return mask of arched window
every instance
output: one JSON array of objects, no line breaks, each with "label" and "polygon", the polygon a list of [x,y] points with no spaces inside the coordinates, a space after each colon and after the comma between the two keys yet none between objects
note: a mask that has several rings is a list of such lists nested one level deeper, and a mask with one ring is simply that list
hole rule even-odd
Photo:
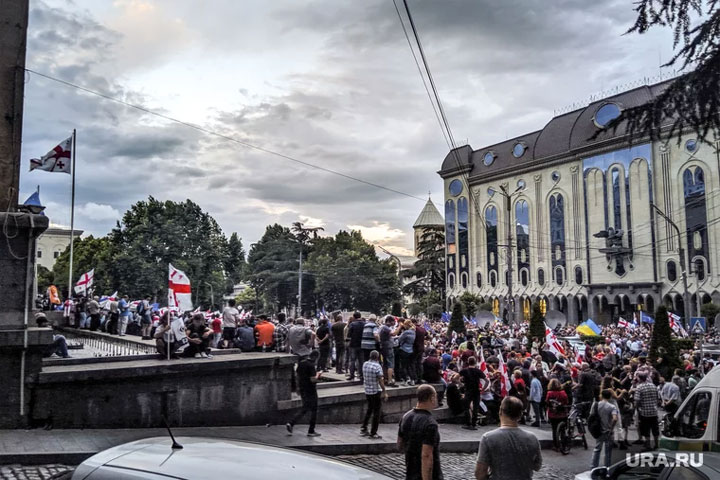
[{"label": "arched window", "polygon": [[489,275],[491,288],[492,287],[495,288],[497,284],[497,272],[495,271],[491,271]]},{"label": "arched window", "polygon": [[559,266],[557,267],[556,267],[554,271],[555,273],[555,280],[557,285],[563,285],[564,283],[564,271],[563,267]]},{"label": "arched window", "polygon": [[482,276],[481,272],[477,272],[476,277],[476,279],[477,287],[480,288],[482,287]]},{"label": "arched window", "polygon": [[527,201],[521,199],[516,202],[515,207],[515,233],[517,245],[517,268],[519,272],[529,268],[530,252],[529,248],[530,240],[530,219],[529,206]]},{"label": "arched window", "polygon": [[676,281],[677,277],[677,269],[675,261],[671,260],[667,262],[667,277],[669,281],[674,282]]},{"label": "arched window", "polygon": [[467,288],[468,284],[468,274],[464,272],[460,275],[462,288]]},{"label": "arched window", "polygon": [[[693,258],[700,257],[703,261],[702,275],[704,280],[705,275],[709,270],[707,260],[709,251],[707,229],[706,199],[704,173],[703,169],[699,167],[690,167],[683,172],[683,180],[685,203],[686,231],[689,258]],[[698,269],[699,263],[695,261],[696,276],[698,273]]]},{"label": "arched window", "polygon": [[[468,220],[469,216],[468,203],[468,199],[465,197],[460,197],[457,202],[458,249],[460,261],[459,264],[461,276],[463,272],[467,277],[469,270],[469,241]],[[467,279],[466,280],[464,286],[467,286]]]},{"label": "arched window", "polygon": [[455,276],[453,273],[449,273],[451,274],[448,274],[448,286],[450,289],[454,288],[455,284]]},{"label": "arched window", "polygon": [[544,286],[545,284],[545,273],[543,269],[538,269],[538,283],[540,286]]},{"label": "arched window", "polygon": [[[488,274],[491,281],[491,286],[494,287],[492,272],[494,272],[497,276],[498,268],[498,254],[498,215],[496,207],[491,205],[486,208],[485,213],[486,238]],[[495,282],[497,282],[497,278],[495,276]]]},{"label": "arched window", "polygon": [[621,177],[619,168],[614,168],[611,170],[613,205],[613,227],[617,230],[622,228],[621,206],[622,208],[621,196],[620,177]]},{"label": "arched window", "polygon": [[[445,204],[446,258],[446,267],[448,274],[448,283],[450,286],[450,274],[456,271],[455,264],[456,266],[455,257],[457,253],[456,238],[456,217],[455,202],[452,200],[447,200]],[[453,275],[452,279],[453,285],[455,280]]]},{"label": "arched window", "polygon": [[553,273],[558,266],[565,267],[565,233],[564,210],[564,196],[558,192],[550,196],[549,203],[550,234],[551,246],[551,258]]},{"label": "arched window", "polygon": [[520,272],[520,281],[522,285],[523,286],[527,286],[529,281],[529,277],[528,270],[524,268]]},{"label": "arched window", "polygon": [[698,281],[704,281],[706,274],[706,266],[704,258],[699,257],[694,260],[694,272]]},{"label": "arched window", "polygon": [[580,266],[576,266],[574,270],[575,276],[575,283],[578,285],[582,285],[583,281],[583,274],[582,269]]}]

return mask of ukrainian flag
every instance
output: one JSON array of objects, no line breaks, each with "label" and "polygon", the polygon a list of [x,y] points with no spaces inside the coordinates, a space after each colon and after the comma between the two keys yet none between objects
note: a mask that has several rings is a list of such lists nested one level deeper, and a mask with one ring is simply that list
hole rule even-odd
[{"label": "ukrainian flag", "polygon": [[577,327],[576,328],[576,332],[583,335],[598,335],[602,332],[601,328],[590,319],[584,322]]}]

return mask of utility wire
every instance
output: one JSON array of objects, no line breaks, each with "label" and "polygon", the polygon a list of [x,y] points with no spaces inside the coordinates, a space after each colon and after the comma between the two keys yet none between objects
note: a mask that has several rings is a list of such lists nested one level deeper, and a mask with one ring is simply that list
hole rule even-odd
[{"label": "utility wire", "polygon": [[64,85],[120,104],[143,112],[196,130],[206,134],[227,140],[245,147],[282,158],[286,160],[348,179],[356,182],[425,202],[423,198],[389,187],[378,184],[365,180],[331,169],[307,162],[282,153],[258,146],[218,132],[151,110],[145,107],[127,102],[121,99],[104,94],[79,85],[27,68],[26,67],[25,71]]}]

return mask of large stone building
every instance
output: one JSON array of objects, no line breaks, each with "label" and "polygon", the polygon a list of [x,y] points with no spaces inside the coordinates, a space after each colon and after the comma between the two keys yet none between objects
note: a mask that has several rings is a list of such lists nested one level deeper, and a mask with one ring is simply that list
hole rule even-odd
[{"label": "large stone building", "polygon": [[[678,238],[672,225],[658,214],[653,204],[677,224],[686,257],[691,315],[696,315],[701,303],[720,300],[720,227],[717,221],[720,161],[717,137],[712,145],[700,141],[689,131],[666,142],[628,136],[624,124],[614,131],[603,128],[624,109],[642,104],[656,97],[668,85],[668,81],[627,91],[553,118],[540,130],[476,150],[466,145],[449,152],[438,174],[444,179],[446,235],[447,239],[446,278],[449,302],[465,291],[475,292],[493,304],[496,315],[515,322],[529,317],[531,302],[539,301],[550,319],[575,323],[590,318],[603,324],[622,316],[628,318],[639,309],[651,312],[662,302],[682,316],[684,309],[682,276]],[[611,238],[595,237],[600,231]]]},{"label": "large stone building", "polygon": [[[36,261],[38,265],[46,268],[52,270],[56,260],[60,254],[64,252],[70,244],[71,233],[70,229],[54,227],[50,227],[38,237],[36,245]],[[74,232],[76,240],[81,237],[83,230],[75,230]]]}]

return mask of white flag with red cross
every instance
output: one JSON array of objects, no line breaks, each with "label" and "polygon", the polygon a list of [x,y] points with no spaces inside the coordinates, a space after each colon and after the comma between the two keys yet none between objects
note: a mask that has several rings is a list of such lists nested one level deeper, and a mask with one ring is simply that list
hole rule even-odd
[{"label": "white flag with red cross", "polygon": [[681,318],[680,316],[671,312],[668,312],[668,317],[669,325],[674,332],[678,335],[685,337],[687,336],[687,332],[685,330],[682,325]]},{"label": "white flag with red cross", "polygon": [[39,159],[35,158],[30,160],[30,171],[37,169],[52,172],[60,172],[70,174],[71,172],[71,162],[72,136],[63,141],[46,154]]},{"label": "white flag with red cross", "polygon": [[169,308],[176,308],[181,312],[193,310],[193,306],[191,296],[191,286],[190,281],[186,274],[169,264],[168,304]]},{"label": "white flag with red cross", "polygon": [[83,274],[80,278],[76,284],[74,288],[75,292],[79,294],[86,293],[93,284],[94,280],[94,269],[91,269],[90,271]]},{"label": "white flag with red cross", "polygon": [[554,332],[545,324],[545,337],[546,343],[549,347],[550,351],[557,355],[565,355],[565,351],[563,347],[558,340]]},{"label": "white flag with red cross", "polygon": [[498,356],[499,361],[498,370],[502,376],[501,381],[501,396],[506,397],[511,389],[512,387],[508,374],[507,366],[504,361],[502,351]]}]

